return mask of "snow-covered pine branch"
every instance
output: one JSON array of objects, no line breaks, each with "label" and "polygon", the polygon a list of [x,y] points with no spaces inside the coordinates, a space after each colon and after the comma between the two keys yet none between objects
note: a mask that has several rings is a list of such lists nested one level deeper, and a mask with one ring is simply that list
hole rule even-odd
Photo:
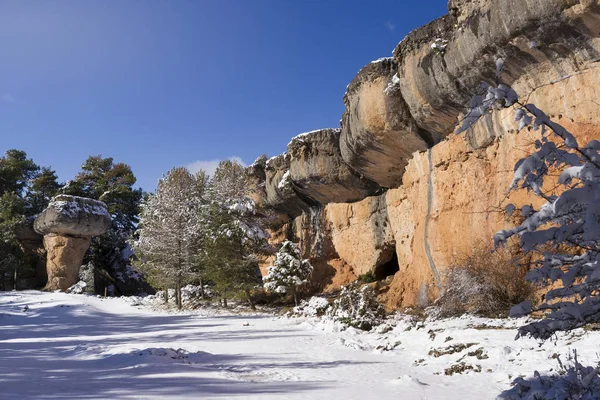
[{"label": "snow-covered pine branch", "polygon": [[[494,237],[495,247],[503,246],[508,239],[514,236],[519,237],[522,249],[526,252],[536,251],[542,255],[537,267],[527,275],[527,279],[546,287],[556,282],[561,282],[563,287],[548,292],[543,303],[536,308],[527,302],[514,307],[510,315],[517,316],[528,314],[535,309],[549,312],[544,320],[521,327],[518,334],[546,340],[556,332],[577,328],[591,322],[600,322],[600,300],[597,295],[600,288],[600,176],[600,141],[592,140],[583,147],[566,128],[557,123],[533,104],[522,104],[514,90],[508,86],[501,84],[496,87],[483,84],[487,94],[475,98],[470,109],[458,130],[459,134],[468,129],[483,115],[499,108],[515,107],[515,123],[519,123],[519,130],[532,129],[539,132],[540,137],[535,144],[537,151],[517,162],[509,190],[526,189],[547,201],[537,210],[525,205],[520,211],[525,220],[519,226],[497,232]],[[543,191],[544,180],[552,170],[562,170],[558,182],[564,189],[560,194],[548,194]],[[512,213],[517,208],[512,204],[505,207],[508,214]],[[499,76],[504,63],[500,60],[497,64],[497,75]]]}]

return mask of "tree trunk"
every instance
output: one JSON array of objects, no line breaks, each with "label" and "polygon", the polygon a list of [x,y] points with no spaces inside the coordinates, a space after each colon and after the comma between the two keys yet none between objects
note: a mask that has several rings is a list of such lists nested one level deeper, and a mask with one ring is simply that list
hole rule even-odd
[{"label": "tree trunk", "polygon": [[291,289],[293,290],[293,294],[295,306],[298,306],[298,298],[296,289],[294,288],[295,289]]},{"label": "tree trunk", "polygon": [[245,292],[248,302],[250,307],[253,311],[257,309],[256,308],[252,298],[251,293],[249,289],[246,289]]},{"label": "tree trunk", "polygon": [[224,297],[222,298],[223,302],[223,306],[224,308],[228,308],[227,299],[228,298]]},{"label": "tree trunk", "polygon": [[200,296],[203,301],[205,299],[205,295],[203,281],[200,277],[199,283],[200,287]]},{"label": "tree trunk", "polygon": [[182,308],[182,299],[181,288],[181,284],[179,280],[177,283],[176,293],[177,291],[177,306],[180,311]]},{"label": "tree trunk", "polygon": [[168,304],[169,298],[168,290],[169,290],[167,286],[164,290],[164,298],[165,304]]}]

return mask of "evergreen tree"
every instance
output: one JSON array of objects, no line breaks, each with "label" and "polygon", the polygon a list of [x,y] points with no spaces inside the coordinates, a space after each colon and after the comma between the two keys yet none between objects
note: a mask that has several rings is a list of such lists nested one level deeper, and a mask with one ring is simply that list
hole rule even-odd
[{"label": "evergreen tree", "polygon": [[39,169],[39,168],[32,160],[27,158],[27,155],[24,151],[12,149],[6,152],[4,156],[0,160],[0,195],[12,192],[20,196],[21,196],[29,182],[35,175]]},{"label": "evergreen tree", "polygon": [[181,295],[181,287],[193,274],[196,263],[199,239],[202,231],[201,208],[206,177],[203,172],[192,176],[186,168],[177,167],[172,169],[160,180],[155,194],[149,196],[142,207],[138,232],[139,237],[135,243],[134,248],[139,259],[139,266],[149,277],[155,285],[166,290],[170,287],[174,287],[176,292],[176,301],[178,308],[182,308]]},{"label": "evergreen tree", "polygon": [[204,209],[206,225],[206,238],[203,253],[207,276],[215,283],[217,290],[223,298],[224,305],[227,306],[227,299],[231,293],[240,292],[245,294],[251,306],[254,307],[251,296],[251,290],[261,284],[260,272],[258,268],[259,256],[269,252],[269,246],[266,239],[268,235],[263,228],[263,218],[256,213],[254,202],[248,196],[249,190],[244,169],[241,165],[233,161],[228,160],[220,163],[209,185],[207,195],[209,203]]},{"label": "evergreen tree", "polygon": [[32,179],[27,191],[26,197],[28,204],[27,211],[28,215],[35,215],[41,213],[48,205],[52,197],[53,197],[57,194],[61,187],[61,186],[58,182],[58,178],[54,170],[47,167],[42,167],[40,171]]},{"label": "evergreen tree", "polygon": [[14,192],[8,192],[0,195],[0,290],[4,290],[15,289],[19,278],[19,271],[26,267],[24,256],[17,242],[15,235],[15,228],[25,220],[25,201]]},{"label": "evergreen tree", "polygon": [[297,291],[300,286],[306,283],[313,269],[308,260],[303,260],[300,252],[298,246],[290,241],[285,240],[276,255],[276,260],[273,266],[268,267],[268,274],[263,279],[264,285],[267,290],[273,291],[279,293],[291,293],[294,298],[295,304],[298,305]]},{"label": "evergreen tree", "polygon": [[27,203],[23,196],[25,189],[38,172],[39,168],[32,160],[27,158],[27,154],[23,151],[13,149],[6,152],[4,156],[0,158],[0,290],[13,289],[17,287],[20,271],[27,267],[27,261],[16,239],[15,232],[16,227],[25,221]]}]

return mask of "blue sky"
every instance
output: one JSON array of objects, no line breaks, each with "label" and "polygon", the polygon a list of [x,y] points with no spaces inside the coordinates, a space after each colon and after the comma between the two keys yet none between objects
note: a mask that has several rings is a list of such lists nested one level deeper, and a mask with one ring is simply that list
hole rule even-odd
[{"label": "blue sky", "polygon": [[140,185],[146,190],[153,190],[159,176],[175,165],[209,165],[208,161],[236,156],[248,164],[264,152],[270,156],[284,152],[291,137],[303,132],[326,127],[337,127],[344,109],[342,99],[346,86],[362,66],[375,59],[390,55],[394,47],[409,31],[446,13],[446,0],[414,1],[294,0],[135,0],[37,1],[3,0],[0,7],[0,151],[15,148],[24,150],[39,164],[54,167],[62,181],[71,179],[88,156],[100,154],[131,165]]}]

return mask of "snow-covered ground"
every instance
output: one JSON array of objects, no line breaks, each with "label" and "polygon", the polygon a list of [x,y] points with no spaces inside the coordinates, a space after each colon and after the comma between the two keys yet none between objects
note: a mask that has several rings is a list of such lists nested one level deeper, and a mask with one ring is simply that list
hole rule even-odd
[{"label": "snow-covered ground", "polygon": [[[570,349],[577,348],[583,364],[596,364],[599,359],[600,332],[579,330],[542,345],[531,339],[514,339],[519,321],[500,321],[468,317],[424,323],[405,317],[398,317],[394,328],[388,332],[365,333],[351,329],[340,331],[340,325],[311,318],[282,318],[266,315],[234,315],[200,311],[192,313],[171,314],[133,305],[131,300],[115,298],[105,299],[80,295],[27,291],[0,293],[0,399],[186,399],[203,398],[295,399],[493,399],[519,375],[531,376],[536,369],[542,373],[557,369],[556,353],[565,361]],[[469,371],[446,376],[445,370],[462,362],[480,372]]]}]

